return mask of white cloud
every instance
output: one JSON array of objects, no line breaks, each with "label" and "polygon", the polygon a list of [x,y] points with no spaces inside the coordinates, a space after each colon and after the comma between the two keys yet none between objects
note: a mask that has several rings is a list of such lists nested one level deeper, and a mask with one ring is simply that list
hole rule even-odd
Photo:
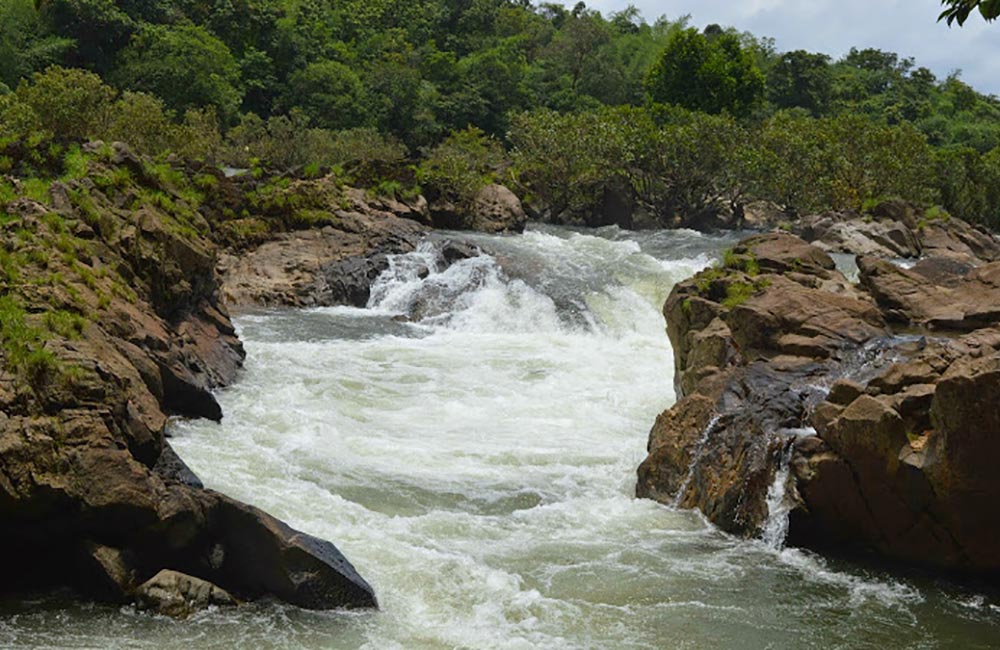
[{"label": "white cloud", "polygon": [[[963,80],[982,92],[1000,95],[1000,22],[987,24],[977,15],[970,16],[964,27],[950,27],[936,20],[942,8],[938,0],[750,0],[739,2],[727,0],[631,0],[650,22],[662,14],[673,19],[689,13],[695,26],[716,23],[751,32],[758,36],[775,38],[777,48],[782,51],[801,49],[826,53],[838,59],[852,47],[872,47],[897,53],[902,57],[913,57],[918,65],[928,67],[939,77],[961,68]],[[630,0],[593,0],[588,5],[607,13],[623,9]]]}]

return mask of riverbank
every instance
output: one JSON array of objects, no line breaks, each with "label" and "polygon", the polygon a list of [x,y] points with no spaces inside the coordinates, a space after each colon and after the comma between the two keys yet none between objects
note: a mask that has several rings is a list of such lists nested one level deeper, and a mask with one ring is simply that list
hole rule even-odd
[{"label": "riverbank", "polygon": [[[860,283],[849,282],[823,250],[789,234],[762,235],[742,241],[720,265],[676,286],[663,307],[676,359],[678,403],[660,415],[650,435],[648,457],[640,468],[637,495],[700,510],[723,529],[749,536],[787,535],[788,542],[839,553],[873,553],[893,561],[996,579],[998,531],[988,513],[1000,490],[987,459],[997,457],[996,363],[1000,362],[996,279],[1000,249],[995,238],[954,219],[932,219],[904,204],[896,204],[898,219],[847,220],[830,217],[803,221],[798,227],[825,247],[859,252]],[[892,258],[908,253],[924,256],[908,263],[874,257],[873,252]]]}]

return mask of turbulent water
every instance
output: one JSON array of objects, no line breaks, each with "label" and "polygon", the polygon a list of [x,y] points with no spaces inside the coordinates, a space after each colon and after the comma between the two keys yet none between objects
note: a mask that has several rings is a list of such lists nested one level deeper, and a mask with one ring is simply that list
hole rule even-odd
[{"label": "turbulent water", "polygon": [[[780,539],[745,541],[722,534],[694,513],[633,498],[635,475],[654,416],[673,401],[671,352],[659,307],[672,285],[708,264],[733,240],[685,232],[629,233],[614,229],[584,233],[547,228],[512,237],[458,236],[487,252],[438,271],[439,234],[415,253],[397,258],[378,282],[368,309],[337,308],[245,315],[237,320],[249,354],[242,381],[218,396],[226,414],[223,423],[179,422],[173,426],[174,445],[207,485],[264,508],[298,528],[334,541],[376,589],[382,608],[375,613],[309,612],[271,602],[204,612],[183,623],[123,608],[69,604],[57,598],[6,604],[0,614],[0,647],[147,648],[593,649],[680,648],[985,648],[1000,646],[1000,599],[990,594],[833,563],[782,545]],[[776,517],[784,516],[782,484],[771,494]],[[768,535],[780,538],[782,521],[776,520]]]}]

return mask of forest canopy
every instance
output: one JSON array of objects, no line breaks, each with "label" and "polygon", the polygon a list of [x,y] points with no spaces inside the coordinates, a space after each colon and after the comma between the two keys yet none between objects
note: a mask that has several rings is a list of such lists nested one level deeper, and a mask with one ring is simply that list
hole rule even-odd
[{"label": "forest canopy", "polygon": [[[233,165],[261,164],[277,169],[323,166],[339,171],[347,182],[423,184],[431,189],[472,187],[458,160],[480,160],[482,151],[499,152],[488,176],[510,182],[522,196],[567,219],[586,219],[612,191],[668,220],[752,199],[766,199],[790,211],[857,206],[887,193],[940,204],[972,220],[1000,224],[993,193],[1000,142],[1000,100],[973,90],[955,73],[941,79],[912,59],[877,49],[852,49],[839,59],[809,51],[778,52],[770,39],[714,25],[697,31],[686,17],[646,20],[633,6],[605,16],[580,2],[574,6],[513,0],[0,0],[0,173],[52,175],[55,157],[39,150],[40,143],[90,139],[121,139],[151,156],[175,153]],[[946,20],[962,22],[973,7],[989,19],[999,2],[953,2]],[[887,169],[900,172],[894,181],[879,180]],[[571,158],[564,169],[553,162],[562,155]],[[869,166],[849,174],[847,164]],[[386,151],[385,165],[371,159]]]}]

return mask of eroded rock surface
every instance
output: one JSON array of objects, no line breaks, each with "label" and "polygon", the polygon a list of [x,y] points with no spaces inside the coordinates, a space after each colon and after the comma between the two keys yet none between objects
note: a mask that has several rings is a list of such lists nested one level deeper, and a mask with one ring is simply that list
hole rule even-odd
[{"label": "eroded rock surface", "polygon": [[991,234],[960,219],[941,214],[930,214],[925,210],[902,200],[884,201],[864,215],[852,211],[803,216],[790,225],[792,232],[826,251],[884,258],[942,257],[966,263],[980,263],[1000,260],[1000,242]]},{"label": "eroded rock surface", "polygon": [[176,593],[202,593],[201,579],[239,599],[272,596],[307,608],[375,606],[373,590],[331,544],[298,532],[263,512],[204,488],[163,437],[168,414],[220,419],[223,415],[211,391],[234,380],[245,355],[220,298],[211,230],[182,173],[169,175],[117,145],[90,160],[87,177],[52,187],[52,206],[23,199],[5,206],[1,227],[4,290],[0,298],[0,512],[0,591],[13,594],[65,584],[104,601],[127,602],[144,592],[139,587],[167,569],[191,576],[171,582]]},{"label": "eroded rock surface", "polygon": [[773,234],[744,239],[727,257],[724,268],[710,269],[675,287],[663,308],[675,354],[678,402],[658,417],[649,437],[649,455],[638,470],[637,495],[698,509],[727,531],[759,536],[771,516],[766,497],[781,468],[789,468],[784,507],[790,514],[788,542],[828,549],[872,552],[905,563],[1000,577],[1000,524],[992,514],[1000,497],[1000,477],[993,467],[1000,456],[1000,315],[993,247],[980,243],[910,271],[871,256],[860,259],[861,285],[848,284],[822,250],[789,235]]}]

